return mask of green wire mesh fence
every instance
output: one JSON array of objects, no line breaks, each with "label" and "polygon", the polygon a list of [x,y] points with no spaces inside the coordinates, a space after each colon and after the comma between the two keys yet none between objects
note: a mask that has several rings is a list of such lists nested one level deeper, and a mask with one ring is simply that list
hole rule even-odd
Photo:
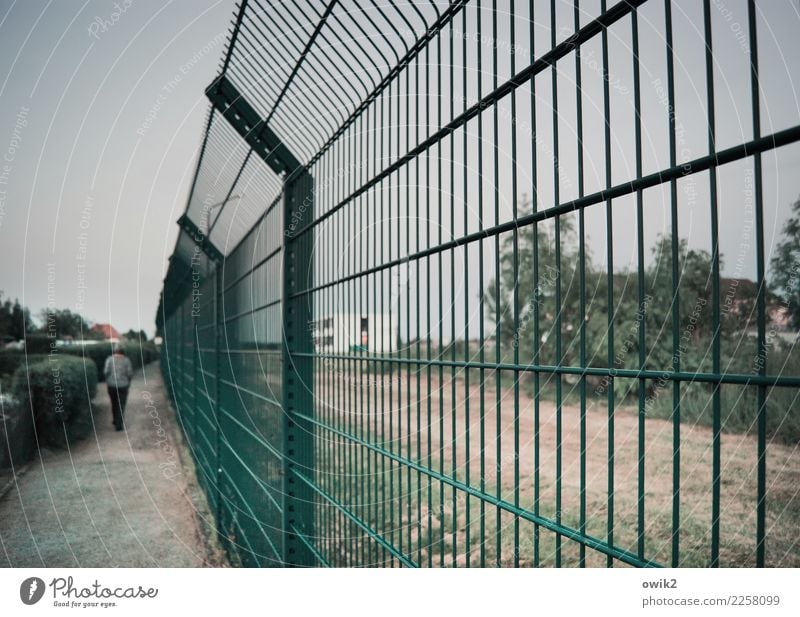
[{"label": "green wire mesh fence", "polygon": [[[758,49],[765,25],[755,1],[741,2],[738,70],[746,86],[737,136],[716,118],[721,80],[716,42],[729,21],[712,3],[626,2],[414,1],[243,0],[236,13],[220,75],[206,90],[211,106],[193,185],[164,283],[157,323],[164,338],[162,368],[221,537],[234,562],[254,566],[640,566],[799,565],[794,537],[800,508],[796,493],[799,365],[791,345],[770,337],[778,297],[768,285],[765,225],[777,205],[764,196],[765,165],[800,139],[797,113],[781,126],[761,121],[771,93],[760,85]],[[722,246],[740,212],[751,215],[747,259],[754,280],[725,275]]]}]

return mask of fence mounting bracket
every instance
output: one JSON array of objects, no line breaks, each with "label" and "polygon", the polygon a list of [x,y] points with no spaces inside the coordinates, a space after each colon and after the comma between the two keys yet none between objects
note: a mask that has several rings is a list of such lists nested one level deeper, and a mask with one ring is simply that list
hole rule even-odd
[{"label": "fence mounting bracket", "polygon": [[302,166],[275,132],[271,130],[258,113],[248,102],[226,76],[222,74],[213,81],[206,89],[206,95],[214,106],[228,121],[242,137],[276,174],[284,174],[291,175]]},{"label": "fence mounting bracket", "polygon": [[207,236],[196,225],[185,213],[177,222],[179,226],[200,248],[208,257],[218,264],[224,262],[224,255],[213,244]]}]

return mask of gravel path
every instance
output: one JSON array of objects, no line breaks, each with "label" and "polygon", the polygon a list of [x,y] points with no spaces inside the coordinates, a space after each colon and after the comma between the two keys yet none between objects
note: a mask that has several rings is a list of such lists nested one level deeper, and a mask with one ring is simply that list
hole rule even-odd
[{"label": "gravel path", "polygon": [[183,446],[173,411],[169,406],[158,364],[154,363],[137,373],[133,381],[126,410],[127,431],[117,432],[112,425],[109,400],[104,384],[100,384],[94,403],[95,433],[69,450],[43,452],[0,500],[0,567],[196,567],[222,564],[218,549],[211,549],[203,529],[210,519],[192,468],[181,463],[189,458],[180,450]]}]

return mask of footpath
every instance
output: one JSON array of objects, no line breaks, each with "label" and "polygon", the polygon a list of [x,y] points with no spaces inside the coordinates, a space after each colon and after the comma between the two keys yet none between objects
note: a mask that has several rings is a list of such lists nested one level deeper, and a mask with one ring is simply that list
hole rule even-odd
[{"label": "footpath", "polygon": [[93,404],[95,429],[89,437],[65,450],[46,450],[21,473],[17,471],[12,483],[0,498],[0,567],[197,567],[226,565],[221,553],[212,540],[213,521],[196,480],[194,468],[184,447],[174,412],[169,405],[158,362],[136,373],[131,386],[125,415],[126,431],[116,432],[113,426],[109,398],[104,384],[100,384]]}]

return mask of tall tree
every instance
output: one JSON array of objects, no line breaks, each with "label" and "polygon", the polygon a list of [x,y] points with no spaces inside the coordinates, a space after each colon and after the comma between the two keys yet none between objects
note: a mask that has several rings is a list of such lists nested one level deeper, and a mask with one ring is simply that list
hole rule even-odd
[{"label": "tall tree", "polygon": [[783,230],[783,239],[779,243],[771,260],[771,266],[773,287],[781,298],[788,309],[793,327],[800,328],[800,198],[792,204],[791,215],[784,225]]},{"label": "tall tree", "polygon": [[67,336],[71,336],[77,338],[88,335],[90,328],[88,323],[80,314],[72,312],[68,309],[57,309],[53,310],[45,309],[41,311],[42,324],[40,329],[42,333],[60,338]]},{"label": "tall tree", "polygon": [[[484,301],[487,308],[487,332],[491,333],[498,319],[501,347],[508,352],[517,344],[521,363],[531,361],[534,350],[539,350],[539,364],[574,364],[578,361],[580,329],[580,257],[575,226],[571,217],[560,217],[560,268],[556,268],[556,243],[553,220],[539,223],[535,236],[533,225],[518,229],[515,263],[512,235],[505,237],[501,245],[499,286],[493,278],[484,291]],[[614,366],[632,368],[638,366],[639,328],[646,327],[646,367],[661,370],[669,369],[672,364],[673,256],[672,237],[668,234],[659,237],[652,249],[652,261],[643,274],[645,296],[640,307],[637,271],[617,271],[611,277],[614,302],[610,308],[606,301],[609,282],[608,272],[595,266],[587,249],[584,263],[585,289],[585,326],[588,366],[608,366],[609,312],[614,316]],[[696,369],[703,362],[710,339],[711,289],[711,257],[708,252],[689,248],[686,239],[677,242],[677,289],[679,299],[679,352],[685,359],[684,364]],[[556,357],[556,329],[560,323],[561,357]],[[539,341],[533,342],[534,322],[538,313]],[[556,284],[560,285],[560,311],[556,301]],[[536,254],[538,275],[534,284],[534,254]]]},{"label": "tall tree", "polygon": [[[8,336],[18,340],[24,338],[26,333],[29,333],[35,328],[29,310],[21,305],[18,300],[11,301],[10,299],[6,299],[0,306],[0,335]],[[2,292],[0,292],[0,297],[2,297]]]},{"label": "tall tree", "polygon": [[673,313],[676,297],[672,287],[676,287],[679,313],[678,317],[677,352],[680,356],[681,366],[689,370],[698,370],[700,365],[710,361],[710,353],[712,302],[712,257],[707,251],[689,248],[686,238],[677,241],[677,286],[673,280],[673,240],[671,234],[662,234],[652,248],[652,261],[645,274],[645,292],[647,296],[646,323],[648,367],[658,370],[671,369],[673,358]]},{"label": "tall tree", "polygon": [[[498,321],[501,346],[509,350],[518,345],[521,363],[532,361],[534,350],[539,352],[539,363],[552,364],[556,362],[555,331],[556,323],[560,323],[562,336],[562,362],[570,362],[577,353],[577,345],[571,344],[578,331],[579,319],[579,256],[577,238],[572,217],[566,215],[559,219],[560,270],[556,268],[556,245],[555,222],[550,220],[539,223],[536,227],[529,225],[517,230],[516,264],[513,234],[506,234],[502,241],[499,268],[500,274],[499,281],[492,277],[483,293],[486,310],[486,332],[490,337]],[[518,207],[520,216],[531,211],[531,201],[525,201]],[[539,323],[539,340],[534,343],[534,323],[538,314]],[[560,310],[557,309],[556,290],[560,284]]]},{"label": "tall tree", "polygon": [[147,342],[148,339],[145,331],[141,330],[137,331],[133,329],[129,329],[123,336],[128,339],[132,341],[141,342]]}]

